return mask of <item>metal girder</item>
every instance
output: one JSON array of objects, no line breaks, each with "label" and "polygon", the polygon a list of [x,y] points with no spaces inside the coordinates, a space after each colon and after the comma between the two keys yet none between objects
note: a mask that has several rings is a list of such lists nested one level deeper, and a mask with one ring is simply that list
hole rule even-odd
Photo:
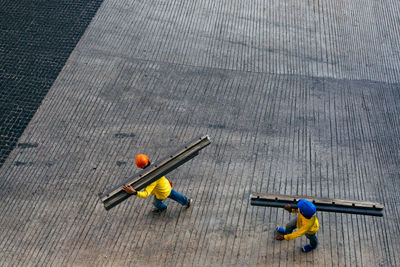
[{"label": "metal girder", "polygon": [[250,197],[251,205],[256,206],[281,207],[283,208],[285,205],[290,204],[293,208],[297,208],[297,202],[301,199],[305,199],[313,203],[318,211],[334,212],[376,216],[383,216],[383,205],[378,203],[363,201],[357,201],[337,199],[319,198],[304,196],[278,195],[274,194],[260,193],[252,193]]},{"label": "metal girder", "polygon": [[131,185],[134,189],[138,191],[180,166],[194,157],[198,155],[199,151],[208,146],[211,142],[209,136],[205,135],[206,136],[200,136],[185,145],[174,153],[153,164],[127,180],[123,183],[115,187],[104,194],[100,194],[100,198],[103,203],[105,209],[108,210],[130,197],[131,195],[122,190],[122,186],[127,185]]}]

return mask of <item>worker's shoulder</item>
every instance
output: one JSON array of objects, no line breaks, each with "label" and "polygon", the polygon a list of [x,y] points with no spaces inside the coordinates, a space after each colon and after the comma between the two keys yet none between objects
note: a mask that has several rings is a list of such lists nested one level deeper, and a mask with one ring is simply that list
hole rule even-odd
[{"label": "worker's shoulder", "polygon": [[161,177],[154,182],[155,183],[159,183],[162,182],[160,183],[165,182],[169,180],[164,176]]},{"label": "worker's shoulder", "polygon": [[163,176],[158,179],[152,182],[151,184],[156,184],[163,183],[167,181],[169,181],[164,177],[166,176]]}]

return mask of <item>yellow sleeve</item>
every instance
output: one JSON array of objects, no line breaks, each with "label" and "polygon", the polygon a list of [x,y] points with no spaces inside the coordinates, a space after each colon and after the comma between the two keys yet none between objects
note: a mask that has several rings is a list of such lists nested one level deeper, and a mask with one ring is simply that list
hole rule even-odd
[{"label": "yellow sleeve", "polygon": [[145,188],[144,191],[138,191],[137,193],[137,197],[145,199],[146,198],[151,194],[155,187],[157,183],[157,181],[156,181],[152,183]]},{"label": "yellow sleeve", "polygon": [[305,234],[313,225],[315,221],[315,216],[314,219],[310,219],[307,224],[304,225],[296,231],[290,234],[286,235],[284,235],[285,240],[289,240],[297,238]]}]

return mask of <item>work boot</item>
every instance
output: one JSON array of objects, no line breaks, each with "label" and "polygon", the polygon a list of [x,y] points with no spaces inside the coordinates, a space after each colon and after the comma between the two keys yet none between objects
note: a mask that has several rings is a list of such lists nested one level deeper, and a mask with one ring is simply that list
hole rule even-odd
[{"label": "work boot", "polygon": [[303,250],[301,251],[307,253],[313,250],[315,249],[310,245],[308,244],[304,246],[303,246],[301,250]]},{"label": "work boot", "polygon": [[276,232],[282,235],[286,234],[285,233],[285,229],[281,227],[277,227],[276,230]]},{"label": "work boot", "polygon": [[192,204],[193,200],[192,202],[192,199],[188,199],[188,205],[187,203],[186,208],[189,208]]}]

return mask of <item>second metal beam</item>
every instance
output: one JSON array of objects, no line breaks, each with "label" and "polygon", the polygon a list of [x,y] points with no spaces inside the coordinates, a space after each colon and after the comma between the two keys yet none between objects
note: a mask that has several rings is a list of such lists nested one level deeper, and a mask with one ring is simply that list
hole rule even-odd
[{"label": "second metal beam", "polygon": [[290,204],[293,208],[297,208],[297,202],[301,199],[305,199],[313,203],[316,207],[318,211],[345,213],[365,215],[378,216],[383,216],[383,205],[377,203],[365,201],[357,201],[338,199],[318,198],[307,196],[300,196],[282,195],[262,193],[252,193],[250,197],[251,205],[255,206],[282,207],[282,209],[285,205]]}]

